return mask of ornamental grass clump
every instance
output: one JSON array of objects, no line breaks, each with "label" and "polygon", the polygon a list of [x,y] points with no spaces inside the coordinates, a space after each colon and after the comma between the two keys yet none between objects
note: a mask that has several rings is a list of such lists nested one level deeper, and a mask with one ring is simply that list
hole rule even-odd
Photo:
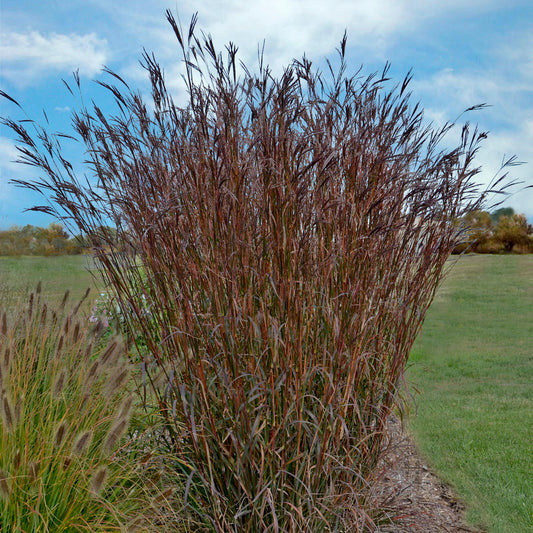
[{"label": "ornamental grass clump", "polygon": [[61,154],[61,139],[38,127],[31,135],[20,122],[4,121],[18,134],[23,161],[40,169],[45,176],[37,182],[18,182],[44,193],[52,204],[39,208],[60,217],[89,238],[105,280],[120,306],[127,333],[139,346],[142,372],[141,386],[152,395],[167,428],[160,436],[174,456],[175,477],[185,483],[186,512],[194,531],[245,532],[372,530],[377,515],[368,492],[382,448],[385,425],[389,412],[400,404],[402,378],[408,355],[443,272],[444,263],[463,235],[454,222],[481,202],[474,180],[478,170],[472,162],[484,133],[464,127],[457,148],[440,148],[451,123],[436,131],[426,124],[421,109],[409,102],[409,76],[395,88],[388,85],[387,71],[370,77],[346,76],[345,39],[341,41],[339,67],[324,76],[306,59],[292,62],[278,78],[261,61],[257,73],[238,63],[236,47],[229,45],[225,54],[219,53],[209,37],[197,37],[194,17],[188,32],[183,32],[170,12],[166,14],[183,53],[188,103],[180,107],[173,100],[156,59],[146,53],[142,62],[151,79],[152,100],[148,103],[112,71],[110,81],[99,81],[115,97],[116,113],[110,116],[97,106],[80,109],[73,117],[77,136],[84,143],[94,181],[81,182]]},{"label": "ornamental grass clump", "polygon": [[29,306],[11,312],[9,317],[3,312],[0,342],[0,532],[122,532],[132,520],[138,520],[138,528],[130,531],[166,531],[161,521],[163,505],[148,514],[153,498],[162,492],[154,479],[157,473],[155,467],[141,462],[139,458],[145,455],[143,439],[125,440],[125,431],[130,422],[132,393],[124,383],[112,389],[107,386],[130,365],[119,342],[112,342],[108,348],[102,337],[103,327],[95,327],[81,317],[78,311],[49,310],[37,294],[32,294]]}]

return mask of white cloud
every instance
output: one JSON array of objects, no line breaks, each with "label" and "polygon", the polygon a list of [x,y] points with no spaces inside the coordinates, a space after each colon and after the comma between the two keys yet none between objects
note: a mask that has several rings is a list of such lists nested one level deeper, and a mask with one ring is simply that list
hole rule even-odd
[{"label": "white cloud", "polygon": [[507,40],[503,46],[494,45],[493,49],[486,50],[488,61],[464,70],[447,68],[437,72],[425,79],[416,81],[413,85],[417,98],[426,104],[427,117],[434,120],[439,127],[447,120],[454,120],[466,108],[479,103],[487,103],[492,106],[480,112],[462,116],[458,122],[471,121],[490,133],[478,153],[476,163],[483,169],[478,178],[481,183],[488,184],[499,170],[503,160],[514,155],[523,165],[507,168],[509,178],[525,182],[522,186],[513,189],[514,194],[505,200],[505,204],[526,215],[533,221],[533,189],[523,189],[523,185],[533,185],[533,109],[531,105],[533,93],[533,37],[531,33],[517,33]]},{"label": "white cloud", "polygon": [[[520,165],[507,168],[509,179],[523,182],[508,191],[512,194],[505,200],[504,204],[513,207],[518,213],[523,213],[533,222],[533,189],[524,189],[524,186],[533,185],[533,110],[529,110],[515,129],[499,131],[489,135],[480,150],[478,159],[482,167],[481,180],[486,184],[497,173],[501,166],[503,160],[515,155]],[[501,200],[499,196],[494,199]]]},{"label": "white cloud", "polygon": [[82,35],[53,33],[47,36],[35,31],[25,33],[13,32],[3,32],[0,36],[0,60],[2,64],[2,75],[11,82],[20,85],[27,85],[33,82],[39,82],[43,76],[54,75],[58,72],[69,72],[79,69],[80,75],[93,76],[99,72],[108,59],[108,50],[107,41],[92,33]]},{"label": "white cloud", "polygon": [[21,171],[23,166],[15,162],[19,155],[13,142],[8,138],[0,136],[0,216],[3,210],[15,199],[15,187],[8,182],[16,175],[16,173]]},{"label": "white cloud", "polygon": [[[304,52],[313,59],[321,59],[331,53],[338,44],[346,28],[348,35],[348,44],[363,52],[365,61],[369,58],[385,59],[388,48],[400,34],[414,35],[422,25],[429,25],[450,16],[457,18],[469,13],[480,14],[501,5],[501,0],[443,0],[439,2],[430,2],[424,0],[272,0],[266,3],[262,0],[182,0],[177,7],[183,23],[186,27],[192,14],[198,11],[198,27],[212,35],[219,50],[231,40],[239,47],[241,59],[248,65],[257,57],[257,45],[266,40],[265,50],[269,64],[275,70],[295,57],[300,57]],[[143,28],[144,35],[163,45],[170,57],[176,57],[176,41],[167,24],[158,24],[148,28]],[[168,2],[158,2],[162,6],[168,7]]]},{"label": "white cloud", "polygon": [[30,177],[32,174],[32,170],[29,166],[16,162],[22,156],[17,149],[14,141],[6,137],[0,136],[0,202],[14,196],[15,186],[8,182],[13,179]]},{"label": "white cloud", "polygon": [[14,162],[19,158],[19,154],[12,140],[0,136],[0,183],[3,189],[8,179],[5,172],[11,173],[17,170],[20,170],[21,165]]}]

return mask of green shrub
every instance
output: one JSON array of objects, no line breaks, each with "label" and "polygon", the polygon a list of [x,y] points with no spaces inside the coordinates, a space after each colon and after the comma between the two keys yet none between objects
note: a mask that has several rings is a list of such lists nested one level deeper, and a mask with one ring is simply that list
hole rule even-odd
[{"label": "green shrub", "polygon": [[124,439],[129,427],[134,397],[127,387],[130,367],[118,339],[102,344],[98,329],[81,321],[75,309],[69,313],[50,309],[33,294],[27,307],[9,317],[4,313],[2,319],[0,365],[0,531],[49,532],[102,532],[120,531],[136,522],[135,531],[163,531],[155,525],[160,509],[152,506],[153,499],[162,493],[155,479],[156,470],[139,459],[145,455],[140,435],[130,443]]},{"label": "green shrub", "polygon": [[[225,62],[209,38],[196,38],[193,19],[187,39],[169,12],[168,18],[184,53],[189,104],[182,109],[173,103],[155,58],[145,54],[144,65],[151,77],[153,104],[149,106],[113,72],[118,87],[102,82],[116,98],[118,113],[109,118],[97,107],[74,115],[77,133],[84,142],[98,180],[98,188],[78,182],[62,158],[59,140],[41,129],[33,142],[21,123],[4,121],[19,135],[26,161],[44,170],[45,181],[27,184],[54,198],[50,212],[71,217],[91,242],[105,279],[120,306],[130,337],[139,342],[144,392],[151,391],[167,427],[158,440],[173,456],[175,477],[186,485],[185,510],[194,530],[211,529],[220,532],[373,530],[379,510],[374,509],[368,490],[380,457],[387,415],[399,404],[402,378],[408,354],[442,274],[444,262],[463,236],[454,221],[480,205],[473,160],[483,133],[464,128],[459,147],[441,151],[439,142],[453,125],[436,132],[426,127],[420,109],[409,103],[408,78],[397,88],[386,90],[387,69],[379,76],[345,77],[345,40],[341,41],[339,70],[326,79],[305,59],[291,63],[278,79],[262,64],[257,75],[244,68],[239,78],[235,48],[229,45]],[[99,230],[113,220],[116,233]]]}]

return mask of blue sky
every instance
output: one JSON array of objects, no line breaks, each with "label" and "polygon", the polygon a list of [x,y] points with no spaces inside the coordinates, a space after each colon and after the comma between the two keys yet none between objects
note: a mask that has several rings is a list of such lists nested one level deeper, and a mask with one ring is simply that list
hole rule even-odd
[{"label": "blue sky", "polygon": [[[480,182],[488,183],[497,172],[503,159],[514,154],[525,164],[510,169],[513,178],[533,184],[533,2],[529,0],[304,0],[198,0],[194,1],[136,0],[76,0],[62,1],[24,0],[0,0],[0,89],[17,99],[29,117],[44,123],[43,108],[47,114],[51,130],[70,133],[70,112],[80,104],[66,90],[61,79],[71,80],[73,71],[79,68],[84,96],[95,100],[104,109],[109,99],[91,80],[102,78],[101,67],[106,65],[144,92],[148,89],[147,79],[138,64],[143,48],[154,52],[165,69],[167,81],[178,97],[184,91],[180,81],[181,65],[175,38],[164,16],[165,9],[177,10],[184,26],[196,10],[199,17],[198,27],[212,35],[219,50],[231,40],[239,47],[239,57],[249,65],[256,65],[257,45],[265,40],[265,58],[277,74],[292,58],[304,55],[320,65],[326,57],[332,58],[345,29],[348,34],[348,52],[349,72],[355,72],[362,64],[364,74],[380,70],[387,60],[392,64],[391,72],[400,82],[409,69],[413,69],[413,101],[420,101],[428,119],[439,125],[456,118],[465,108],[485,102],[492,106],[465,117],[491,133],[479,154]],[[23,224],[47,225],[54,220],[44,215],[24,212],[25,208],[44,202],[37,195],[9,184],[11,179],[39,177],[31,168],[13,163],[17,155],[10,131],[3,127],[0,131],[0,228]],[[533,190],[515,189],[515,193],[503,203],[526,215],[533,223]],[[0,115],[17,119],[25,117],[16,106],[3,99],[0,103]],[[73,152],[74,166],[82,171],[81,156]]]}]

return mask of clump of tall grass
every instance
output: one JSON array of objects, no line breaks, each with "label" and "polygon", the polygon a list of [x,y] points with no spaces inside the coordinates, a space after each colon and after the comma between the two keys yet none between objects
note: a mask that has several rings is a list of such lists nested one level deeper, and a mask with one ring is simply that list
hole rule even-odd
[{"label": "clump of tall grass", "polygon": [[[97,181],[94,186],[80,183],[61,154],[60,139],[39,128],[31,136],[20,122],[5,121],[19,136],[23,161],[44,170],[44,180],[24,184],[50,196],[52,207],[38,207],[72,222],[90,238],[105,279],[118,301],[130,336],[142,345],[142,384],[154,393],[167,430],[160,434],[173,452],[176,477],[185,481],[187,512],[197,527],[223,532],[365,530],[374,527],[367,489],[381,452],[386,418],[397,403],[405,364],[448,257],[462,236],[454,221],[480,204],[473,157],[486,134],[464,127],[459,145],[452,149],[439,148],[452,123],[437,131],[426,125],[421,108],[410,103],[407,77],[399,86],[387,89],[387,68],[378,77],[345,76],[345,39],[340,43],[340,67],[325,77],[307,60],[293,61],[278,78],[261,61],[258,74],[238,65],[236,49],[230,44],[226,61],[209,38],[197,38],[194,18],[187,34],[167,12],[184,57],[189,103],[182,108],[174,103],[155,57],[145,54],[143,63],[151,78],[153,103],[148,104],[115,73],[112,82],[99,82],[114,95],[118,113],[109,117],[97,106],[74,114],[75,130],[84,143]],[[163,371],[163,382],[153,379],[153,373]],[[117,231],[105,227],[111,219]]]},{"label": "clump of tall grass", "polygon": [[103,343],[101,336],[102,329],[91,326],[79,316],[77,310],[50,309],[34,292],[27,307],[0,317],[0,531],[105,532],[122,531],[129,526],[131,531],[164,531],[154,526],[164,505],[152,506],[153,499],[162,493],[155,479],[155,469],[139,459],[147,453],[124,440],[129,428],[134,396],[128,390],[129,365],[120,342],[116,339]]}]

